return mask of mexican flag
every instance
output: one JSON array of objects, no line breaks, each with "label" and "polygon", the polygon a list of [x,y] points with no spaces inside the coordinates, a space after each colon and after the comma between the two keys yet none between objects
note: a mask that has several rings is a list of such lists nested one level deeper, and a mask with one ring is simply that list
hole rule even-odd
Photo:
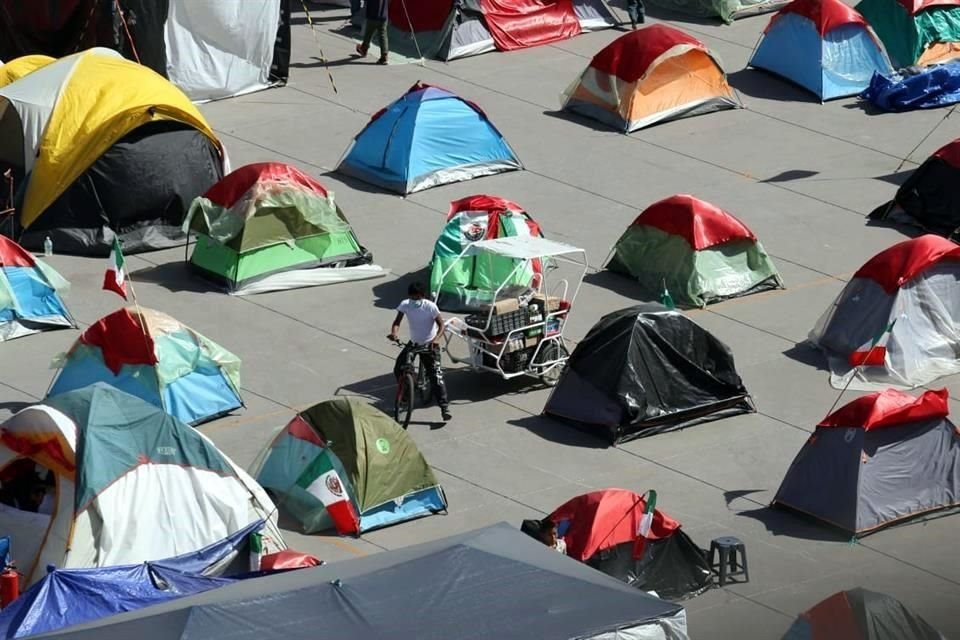
[{"label": "mexican flag", "polygon": [[884,366],[886,355],[886,345],[889,340],[889,337],[897,319],[895,317],[883,330],[868,343],[862,346],[850,354],[848,361],[852,367],[869,366]]},{"label": "mexican flag", "polygon": [[115,237],[102,287],[105,290],[115,292],[126,300],[127,298],[126,283],[126,275],[123,256],[119,240]]},{"label": "mexican flag", "polygon": [[359,519],[343,482],[333,465],[332,454],[328,448],[323,448],[298,479],[296,484],[324,505],[331,517],[338,533],[342,535],[354,535],[359,533]]},{"label": "mexican flag", "polygon": [[633,557],[636,559],[642,558],[644,553],[647,541],[649,539],[654,520],[657,497],[657,491],[651,490],[647,493],[645,509],[638,524],[637,533],[637,537],[634,544],[633,553]]}]

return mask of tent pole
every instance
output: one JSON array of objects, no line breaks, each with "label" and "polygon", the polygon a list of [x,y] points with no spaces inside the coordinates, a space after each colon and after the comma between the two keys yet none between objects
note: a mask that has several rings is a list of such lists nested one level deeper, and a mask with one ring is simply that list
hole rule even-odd
[{"label": "tent pole", "polygon": [[311,32],[318,47],[321,61],[327,73],[329,81],[339,104],[340,102],[339,94],[336,85],[328,64],[327,59],[320,44],[319,38],[316,32],[314,23],[311,15],[306,5],[305,0],[301,0],[301,4],[306,16]]}]

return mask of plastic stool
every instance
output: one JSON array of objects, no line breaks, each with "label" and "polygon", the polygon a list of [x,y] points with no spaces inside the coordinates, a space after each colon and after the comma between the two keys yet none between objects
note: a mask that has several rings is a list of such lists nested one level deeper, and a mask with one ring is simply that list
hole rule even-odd
[{"label": "plastic stool", "polygon": [[[729,582],[749,582],[748,566],[744,543],[736,537],[729,536],[717,538],[711,541],[709,557],[709,565],[719,574],[719,586],[723,586]],[[742,580],[735,581],[731,579],[742,575]]]}]

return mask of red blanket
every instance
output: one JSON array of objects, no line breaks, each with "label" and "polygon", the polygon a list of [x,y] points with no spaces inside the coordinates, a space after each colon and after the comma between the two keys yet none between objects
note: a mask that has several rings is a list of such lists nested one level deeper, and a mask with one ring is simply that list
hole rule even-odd
[{"label": "red blanket", "polygon": [[573,8],[572,0],[479,0],[486,24],[498,50],[511,50],[547,44],[576,36],[582,32],[581,26]]}]

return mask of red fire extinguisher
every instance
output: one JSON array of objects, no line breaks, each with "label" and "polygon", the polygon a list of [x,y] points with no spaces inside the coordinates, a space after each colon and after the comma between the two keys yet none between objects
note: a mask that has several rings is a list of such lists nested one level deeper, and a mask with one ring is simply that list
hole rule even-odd
[{"label": "red fire extinguisher", "polygon": [[5,608],[20,596],[20,576],[13,564],[7,566],[0,575],[0,608]]}]

